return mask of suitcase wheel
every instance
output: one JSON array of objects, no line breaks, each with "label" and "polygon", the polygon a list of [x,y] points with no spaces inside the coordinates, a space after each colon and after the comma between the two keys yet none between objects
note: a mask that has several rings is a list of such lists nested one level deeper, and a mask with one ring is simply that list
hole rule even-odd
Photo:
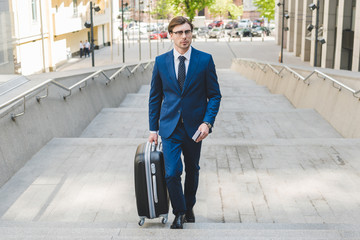
[{"label": "suitcase wheel", "polygon": [[162,220],[162,224],[166,224],[168,220],[168,218],[167,217],[163,217]]},{"label": "suitcase wheel", "polygon": [[145,218],[141,218],[139,222],[138,221],[139,226],[143,226],[144,222],[145,222]]}]

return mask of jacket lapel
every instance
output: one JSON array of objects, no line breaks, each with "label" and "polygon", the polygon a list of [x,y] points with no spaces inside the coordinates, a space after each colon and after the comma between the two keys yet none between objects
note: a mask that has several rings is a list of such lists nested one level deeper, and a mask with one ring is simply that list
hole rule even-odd
[{"label": "jacket lapel", "polygon": [[184,85],[183,90],[183,94],[184,92],[190,84],[193,79],[194,74],[196,70],[198,67],[199,59],[198,52],[196,49],[192,48],[192,49],[189,66],[188,69],[186,76]]},{"label": "jacket lapel", "polygon": [[172,81],[175,86],[178,90],[180,93],[180,87],[177,81],[176,76],[174,65],[174,59],[173,50],[169,51],[166,57],[166,63],[167,67],[166,68],[168,71],[168,76],[170,77],[170,81]]}]

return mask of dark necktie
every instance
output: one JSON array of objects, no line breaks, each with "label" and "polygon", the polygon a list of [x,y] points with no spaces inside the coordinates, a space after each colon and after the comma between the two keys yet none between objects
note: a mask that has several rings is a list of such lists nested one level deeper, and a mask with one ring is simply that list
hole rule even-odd
[{"label": "dark necktie", "polygon": [[182,92],[183,88],[185,80],[185,59],[187,59],[183,56],[179,56],[180,64],[179,62],[178,71],[178,82],[181,90]]}]

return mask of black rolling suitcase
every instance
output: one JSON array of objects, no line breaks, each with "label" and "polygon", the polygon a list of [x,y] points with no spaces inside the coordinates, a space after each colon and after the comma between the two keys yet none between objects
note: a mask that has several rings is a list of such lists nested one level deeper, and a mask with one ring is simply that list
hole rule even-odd
[{"label": "black rolling suitcase", "polygon": [[139,225],[141,226],[145,223],[145,218],[154,219],[152,218],[162,217],[162,223],[164,224],[168,221],[169,199],[165,179],[164,162],[161,143],[157,146],[153,143],[148,142],[139,145],[136,152],[134,163],[135,191],[138,214],[140,218]]}]

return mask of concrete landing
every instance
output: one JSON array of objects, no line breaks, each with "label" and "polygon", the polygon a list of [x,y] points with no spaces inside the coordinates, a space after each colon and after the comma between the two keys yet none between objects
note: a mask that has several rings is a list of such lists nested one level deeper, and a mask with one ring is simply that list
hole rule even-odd
[{"label": "concrete landing", "polygon": [[[359,222],[360,210],[359,206],[360,196],[358,189],[360,178],[358,174],[360,166],[356,159],[359,154],[359,140],[332,139],[329,143],[324,140],[290,140],[279,142],[268,140],[258,141],[226,142],[219,140],[208,140],[204,145],[202,152],[200,183],[195,211],[198,225],[186,224],[186,230],[180,234],[181,239],[188,239],[192,236],[198,239],[219,239],[221,235],[227,239],[258,239],[359,239],[359,230],[355,227],[351,230],[347,230],[348,238],[343,236],[339,228]],[[97,138],[81,139],[54,139],[45,147],[0,190],[1,205],[0,239],[32,239],[144,239],[169,239],[168,236],[177,237],[168,229],[170,223],[162,225],[159,219],[149,220],[141,229],[136,225],[137,220],[133,182],[133,157],[136,146],[145,139],[111,139]]]},{"label": "concrete landing", "polygon": [[[240,223],[344,223],[349,224],[360,221],[360,209],[358,205],[360,198],[358,187],[360,182],[358,157],[360,153],[358,140],[331,139],[328,143],[326,139],[316,140],[307,139],[278,141],[269,140],[257,141],[229,141],[208,139],[204,144],[202,151],[200,182],[196,208],[197,219],[199,223],[235,222]],[[117,221],[129,223],[137,222],[133,177],[133,158],[137,146],[146,139],[91,138],[67,139],[54,139],[32,158],[0,191],[0,212],[1,220],[18,221],[61,222],[108,222]]]}]

